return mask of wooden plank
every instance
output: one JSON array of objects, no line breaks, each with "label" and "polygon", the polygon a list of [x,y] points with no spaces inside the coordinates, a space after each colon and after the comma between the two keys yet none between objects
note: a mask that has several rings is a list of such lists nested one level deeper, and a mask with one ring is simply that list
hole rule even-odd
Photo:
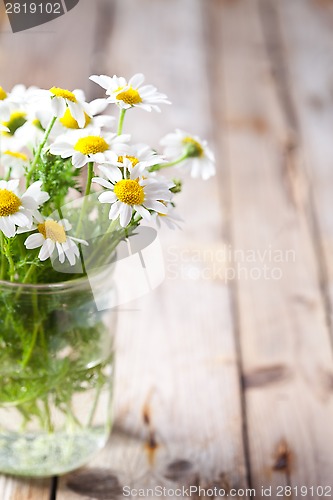
[{"label": "wooden plank", "polygon": [[[311,202],[307,177],[302,160],[303,154],[297,148],[298,140],[294,117],[290,106],[293,102],[286,81],[282,86],[276,74],[271,75],[271,62],[268,58],[257,3],[249,0],[240,0],[222,5],[216,0],[210,3],[210,19],[214,24],[215,44],[222,48],[222,58],[215,60],[217,77],[213,90],[223,89],[223,111],[218,118],[225,121],[226,133],[225,143],[229,160],[231,198],[231,228],[234,248],[243,251],[237,262],[244,269],[234,286],[238,303],[239,327],[246,392],[247,431],[249,442],[251,469],[251,485],[257,489],[257,497],[262,498],[259,488],[272,486],[273,498],[277,493],[277,486],[332,486],[333,438],[332,424],[333,406],[331,395],[332,358],[330,341],[321,289],[311,221]],[[269,249],[280,254],[282,262],[276,262]],[[279,279],[275,279],[272,270],[275,266],[282,273]],[[264,275],[264,263],[271,269],[271,274]],[[280,57],[284,57],[278,46],[274,45]],[[251,270],[259,268],[251,278]]]},{"label": "wooden plank", "polygon": [[328,318],[331,323],[333,296],[333,265],[331,257],[333,249],[333,223],[331,203],[333,186],[333,171],[332,167],[333,149],[333,143],[332,139],[333,129],[332,79],[333,49],[332,31],[333,17],[333,12],[331,3],[305,2],[296,1],[291,3],[283,2],[278,10],[272,9],[271,15],[275,17],[285,44],[289,47],[286,52],[288,68],[303,142],[304,155],[311,183],[315,209],[313,222],[318,233],[318,251],[320,255],[322,285],[328,300]]},{"label": "wooden plank", "polygon": [[[214,278],[214,269],[223,265],[217,255],[225,247],[220,235],[225,223],[221,210],[216,181],[203,182],[187,180],[178,208],[186,221],[183,232],[161,232],[161,238],[166,254],[167,278],[158,290],[129,306],[134,310],[119,313],[118,340],[118,374],[116,388],[117,413],[116,426],[121,435],[113,434],[108,448],[78,475],[63,477],[56,500],[75,500],[78,496],[77,485],[92,477],[104,476],[104,486],[109,496],[114,490],[114,476],[120,486],[146,487],[159,485],[173,487],[189,484],[207,486],[214,484],[228,487],[246,487],[246,472],[242,439],[242,422],[236,349],[234,341],[229,289],[218,275]],[[167,93],[176,106],[163,109],[162,115],[145,113],[139,110],[129,112],[125,130],[134,130],[135,139],[156,145],[161,136],[179,126],[205,136],[209,135],[211,128],[209,93],[209,82],[206,75],[202,14],[203,2],[196,0],[144,0],[137,4],[127,0],[117,1],[115,29],[106,52],[109,74],[122,74],[127,77],[138,71],[145,72],[148,81]]]},{"label": "wooden plank", "polygon": [[40,480],[22,480],[1,476],[0,477],[0,495],[3,500],[32,500],[36,499],[41,500],[50,500],[50,481],[46,479]]}]

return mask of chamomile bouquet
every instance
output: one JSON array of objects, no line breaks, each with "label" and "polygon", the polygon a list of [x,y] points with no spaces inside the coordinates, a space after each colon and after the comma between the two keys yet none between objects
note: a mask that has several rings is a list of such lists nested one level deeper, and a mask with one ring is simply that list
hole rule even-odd
[{"label": "chamomile bouquet", "polygon": [[[97,266],[111,261],[119,244],[131,236],[143,221],[159,227],[164,223],[171,228],[179,227],[181,220],[176,212],[174,198],[181,190],[181,180],[162,175],[164,171],[176,166],[178,173],[188,170],[193,177],[207,179],[215,173],[214,157],[206,142],[179,129],[161,139],[162,152],[158,152],[149,145],[133,143],[130,134],[124,132],[125,114],[136,108],[146,111],[160,111],[160,104],[169,104],[167,97],[151,85],[144,85],[144,75],[136,74],[128,82],[124,77],[95,75],[89,78],[105,90],[106,97],[87,102],[83,91],[53,87],[48,90],[17,85],[10,91],[0,87],[0,341],[0,471],[33,475],[44,475],[62,472],[76,467],[106,440],[110,423],[107,415],[101,425],[102,395],[110,385],[113,355],[108,333],[111,321],[96,306],[91,290],[82,279],[92,261]],[[82,418],[77,413],[77,399],[92,393],[91,403]],[[4,422],[8,414],[15,427],[9,430]],[[107,113],[111,107],[116,111],[116,117]]]}]

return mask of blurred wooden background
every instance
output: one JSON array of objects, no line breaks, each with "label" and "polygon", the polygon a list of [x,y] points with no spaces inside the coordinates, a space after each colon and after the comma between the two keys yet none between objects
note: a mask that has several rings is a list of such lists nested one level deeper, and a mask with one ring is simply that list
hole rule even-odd
[{"label": "blurred wooden background", "polygon": [[[84,469],[55,481],[23,481],[2,477],[0,483],[0,497],[5,500],[67,500],[120,498],[123,485],[135,487],[194,485],[209,487],[256,489],[256,498],[262,498],[261,487],[272,486],[274,499],[280,486],[316,488],[302,497],[317,499],[316,486],[332,488],[333,452],[332,274],[333,224],[333,1],[323,0],[80,0],[79,5],[64,17],[31,31],[12,35],[3,14],[0,37],[0,84],[8,89],[17,82],[45,87],[84,88],[90,98],[100,96],[98,87],[87,82],[91,73],[119,74],[128,77],[138,71],[170,97],[175,106],[164,108],[161,116],[140,111],[128,113],[128,129],[133,129],[135,138],[156,145],[160,137],[177,127],[196,133],[210,140],[216,152],[218,176],[206,183],[188,180],[178,208],[186,223],[182,232],[163,231],[167,277],[162,286],[133,305],[133,312],[119,313],[115,428],[108,447]],[[257,257],[226,261],[221,257],[226,248]],[[237,274],[234,280],[225,279],[232,270]]]}]

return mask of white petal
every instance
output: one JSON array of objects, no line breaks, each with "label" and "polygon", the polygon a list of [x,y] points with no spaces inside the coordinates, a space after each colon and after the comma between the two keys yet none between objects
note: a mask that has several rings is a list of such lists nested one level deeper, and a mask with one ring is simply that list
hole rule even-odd
[{"label": "white petal", "polygon": [[[44,242],[38,255],[38,258],[42,261],[44,261],[51,257],[51,255],[54,249],[54,242],[48,239],[47,238]],[[49,244],[52,243],[53,243],[53,245]],[[53,249],[52,250],[52,251],[49,250]]]},{"label": "white petal", "polygon": [[33,197],[33,198],[37,196],[40,192],[41,191],[42,181],[37,181],[35,182],[29,186],[24,195],[24,196],[27,195]]},{"label": "white petal", "polygon": [[24,195],[23,197],[22,195],[21,202],[23,207],[29,210],[35,210],[38,208],[38,204],[36,200],[30,196],[28,196]]},{"label": "white petal", "polygon": [[67,143],[63,143],[59,142],[60,143],[55,143],[50,146],[50,151],[52,155],[59,155],[63,158],[67,158],[71,156],[72,156],[73,152],[74,151],[72,146],[71,145]]},{"label": "white petal", "polygon": [[31,213],[33,217],[38,223],[42,223],[44,222],[44,218],[40,213],[38,210],[33,210]]},{"label": "white petal", "polygon": [[108,102],[104,99],[99,98],[90,102],[89,105],[90,111],[93,116],[94,116],[101,113],[107,108],[108,104]]},{"label": "white petal", "polygon": [[81,105],[80,104],[69,101],[68,104],[71,113],[73,117],[77,122],[80,128],[84,128],[86,120],[84,111]]},{"label": "white petal", "polygon": [[86,98],[85,99],[85,94],[83,90],[79,89],[75,89],[73,92],[73,93],[78,101],[84,102]]},{"label": "white petal", "polygon": [[7,182],[7,184],[6,188],[11,191],[16,191],[19,185],[19,180],[17,179],[13,180],[11,180]]},{"label": "white petal", "polygon": [[115,220],[119,215],[120,209],[121,211],[121,206],[122,206],[121,202],[117,202],[113,204],[112,203],[109,213],[109,219]]},{"label": "white petal", "polygon": [[100,177],[94,177],[92,180],[92,182],[96,183],[108,189],[113,189],[113,185],[108,181]]},{"label": "white petal", "polygon": [[51,102],[53,111],[56,117],[57,116],[58,118],[62,118],[66,110],[66,104],[63,98],[60,98],[54,97]]},{"label": "white petal", "polygon": [[67,219],[63,219],[59,220],[59,222],[63,227],[66,230],[64,231],[68,231],[72,229],[72,226]]},{"label": "white petal", "polygon": [[64,263],[65,261],[65,255],[61,244],[57,242],[56,245],[59,257],[59,259],[60,263]]},{"label": "white petal", "polygon": [[101,203],[113,203],[117,201],[117,197],[114,193],[113,191],[107,191],[102,193],[101,193],[98,199]]},{"label": "white petal", "polygon": [[42,246],[45,240],[42,234],[38,233],[36,233],[31,235],[25,240],[24,244],[27,249],[34,249]]},{"label": "white petal", "polygon": [[0,217],[0,230],[4,233],[6,237],[10,238],[14,236],[15,236],[16,230],[15,225],[14,223],[9,221],[7,217]]},{"label": "white petal", "polygon": [[151,216],[150,212],[141,205],[134,205],[134,209],[145,219],[149,221],[150,219],[151,221]]},{"label": "white petal", "polygon": [[105,153],[97,152],[99,153],[91,154],[89,156],[89,161],[92,161],[98,163],[104,163],[105,161]]},{"label": "white petal", "polygon": [[122,204],[122,206],[120,210],[120,224],[122,227],[126,227],[129,223],[131,219],[133,210],[131,206],[126,204]]},{"label": "white petal", "polygon": [[31,221],[26,215],[20,212],[18,212],[16,213],[11,215],[10,218],[11,221],[18,226],[23,227],[28,226]]},{"label": "white petal", "polygon": [[84,245],[87,246],[89,246],[89,243],[86,241],[85,240],[73,237],[68,237],[67,240],[71,240]]},{"label": "white petal", "polygon": [[63,243],[63,249],[66,256],[70,263],[70,265],[75,265],[75,261],[76,261],[75,257],[75,253],[73,249],[64,247],[66,246]]},{"label": "white petal", "polygon": [[166,214],[167,214],[168,210],[168,208],[162,203],[158,201],[152,200],[148,200],[144,202],[145,207],[149,209],[153,210],[159,213]]},{"label": "white petal", "polygon": [[88,157],[79,152],[75,152],[77,153],[74,153],[72,159],[72,163],[75,168],[81,168],[88,163]]},{"label": "white petal", "polygon": [[94,119],[94,123],[97,126],[103,128],[101,127],[109,128],[113,127],[115,120],[115,118],[111,116],[105,115],[99,115],[101,116],[96,116]]},{"label": "white petal", "polygon": [[117,167],[111,166],[105,167],[107,166],[99,166],[99,170],[112,182],[117,182],[121,180],[122,178],[122,174],[119,168]]},{"label": "white petal", "polygon": [[89,77],[90,80],[96,83],[102,87],[103,88],[107,90],[112,83],[112,78],[108,76],[104,75],[99,75],[101,76],[95,75],[93,75]]},{"label": "white petal", "polygon": [[129,80],[128,85],[134,87],[132,88],[136,89],[143,83],[145,79],[143,74],[141,73],[137,73],[139,74],[136,74]]}]

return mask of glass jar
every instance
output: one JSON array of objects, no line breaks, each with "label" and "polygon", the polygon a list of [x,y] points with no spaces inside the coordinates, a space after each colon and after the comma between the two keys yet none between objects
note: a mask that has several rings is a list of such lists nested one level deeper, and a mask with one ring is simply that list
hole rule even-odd
[{"label": "glass jar", "polygon": [[47,285],[25,285],[0,282],[0,471],[9,474],[32,476],[48,476],[68,472],[86,463],[94,453],[104,446],[111,430],[112,386],[114,362],[115,309],[115,292],[109,277],[106,273],[66,282]]}]

